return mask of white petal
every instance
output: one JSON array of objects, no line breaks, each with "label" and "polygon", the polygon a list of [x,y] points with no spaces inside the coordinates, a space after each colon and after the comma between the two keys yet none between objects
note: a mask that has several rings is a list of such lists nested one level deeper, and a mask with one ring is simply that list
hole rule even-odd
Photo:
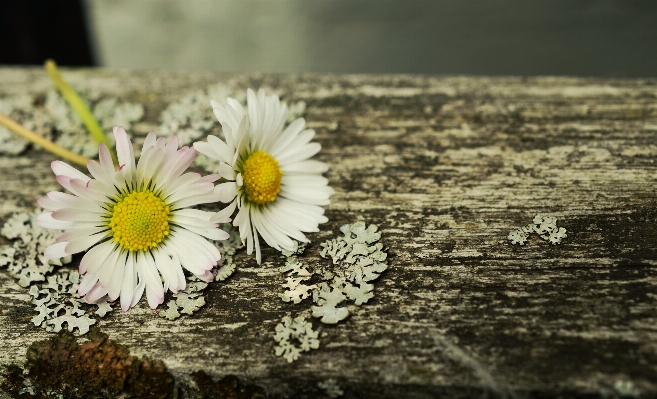
[{"label": "white petal", "polygon": [[142,148],[142,153],[147,149],[154,146],[156,142],[157,139],[155,131],[150,131],[146,138],[145,139]]},{"label": "white petal", "polygon": [[110,185],[102,183],[101,181],[95,180],[91,180],[89,183],[88,190],[97,192],[100,195],[104,196],[107,198],[114,198],[118,197],[119,193],[114,185],[115,184]]},{"label": "white petal", "polygon": [[186,287],[186,280],[182,266],[180,262],[177,255],[172,253],[171,255],[173,268],[176,271],[178,284],[177,290],[184,290]]},{"label": "white petal", "polygon": [[100,232],[109,229],[105,225],[100,227],[85,227],[69,231],[56,238],[57,242],[70,242],[78,240],[82,238],[87,237]]},{"label": "white petal", "polygon": [[207,270],[204,274],[200,275],[196,275],[196,277],[203,281],[208,282],[208,283],[214,281],[214,277],[211,271]]},{"label": "white petal", "polygon": [[218,174],[211,174],[201,177],[198,182],[201,183],[212,182],[212,183],[220,179],[221,177],[221,175],[217,173]]},{"label": "white petal", "polygon": [[91,289],[91,291],[84,297],[87,303],[95,303],[97,302],[107,294],[107,290],[98,284]]},{"label": "white petal", "polygon": [[[209,212],[199,211],[204,213],[200,214],[201,215],[196,214],[187,212],[180,212],[185,210],[181,210],[172,213],[171,220],[174,224],[186,224],[199,227],[206,228],[215,228],[215,222],[210,222],[210,218],[213,214]],[[188,211],[197,211],[199,210],[185,209]],[[197,217],[197,215],[200,216],[202,217]]]},{"label": "white petal", "polygon": [[71,255],[65,251],[65,249],[69,242],[61,242],[52,245],[48,247],[44,250],[44,256],[49,259],[57,259]]},{"label": "white petal", "polygon": [[102,265],[99,271],[99,284],[107,289],[111,284],[111,279],[115,268],[120,261],[124,265],[127,254],[127,251],[122,251],[117,249],[111,252],[109,256],[104,260]]},{"label": "white petal", "polygon": [[82,222],[103,223],[103,214],[99,212],[93,212],[84,210],[80,210],[65,208],[56,211],[52,213],[52,217],[57,220],[69,221],[78,222]]},{"label": "white petal", "polygon": [[291,123],[281,134],[274,142],[271,146],[269,150],[270,154],[276,158],[283,150],[287,149],[289,145],[301,132],[305,126],[305,120],[302,118],[298,118]]},{"label": "white petal", "polygon": [[181,232],[186,230],[178,228],[175,231],[172,238],[167,244],[178,257],[183,267],[194,274],[204,273],[205,270],[210,270],[214,265],[215,261],[193,241],[191,241],[185,236]]},{"label": "white petal", "polygon": [[218,195],[219,201],[226,203],[232,201],[237,195],[237,185],[233,182],[228,182],[217,185],[214,190]]},{"label": "white petal", "polygon": [[261,264],[261,249],[259,243],[258,235],[254,228],[253,234],[254,248],[255,246],[256,255],[256,259],[258,264]]},{"label": "white petal", "polygon": [[145,253],[144,257],[146,261],[146,290],[149,304],[153,309],[163,302],[164,298],[164,290],[161,277],[159,273],[154,259],[150,253]]},{"label": "white petal", "polygon": [[51,167],[56,176],[65,176],[71,179],[79,179],[85,181],[85,182],[89,180],[89,177],[84,174],[71,166],[61,161],[54,161],[51,163]]},{"label": "white petal", "polygon": [[36,221],[37,225],[44,228],[53,229],[61,229],[65,230],[73,227],[77,224],[74,222],[57,220],[52,217],[52,212],[47,212],[41,214],[37,216]]},{"label": "white petal", "polygon": [[230,217],[231,217],[235,210],[237,205],[237,201],[233,201],[227,206],[222,210],[218,212],[212,217],[211,221],[212,221],[216,223],[227,223],[231,221]]},{"label": "white petal", "polygon": [[110,282],[107,288],[108,294],[109,299],[112,301],[116,300],[120,295],[123,283],[123,279],[126,267],[127,259],[131,254],[124,252],[120,257],[116,264],[112,273]]},{"label": "white petal", "polygon": [[135,288],[134,289],[131,304],[130,302],[130,307],[134,307],[139,301],[142,297],[145,289],[145,281],[143,278],[139,277],[139,282]]},{"label": "white petal", "polygon": [[310,142],[314,138],[315,134],[314,130],[310,129],[306,129],[297,135],[292,137],[288,139],[284,146],[278,147],[274,156],[274,151],[272,151],[272,155],[277,159],[283,159],[290,154],[300,149]]},{"label": "white petal", "polygon": [[291,147],[276,158],[279,163],[279,165],[283,166],[287,164],[302,161],[310,158],[316,154],[321,150],[321,144],[314,142],[298,147]]},{"label": "white petal", "polygon": [[95,286],[98,281],[98,272],[96,273],[87,273],[82,279],[78,288],[78,293],[80,296],[84,296]]},{"label": "white petal", "polygon": [[[228,164],[230,163],[234,155],[234,148],[233,150],[225,143],[217,137],[209,134],[208,139],[208,143],[213,147],[215,152],[219,157],[215,159],[217,159]],[[238,124],[235,126],[239,126],[239,122]]]},{"label": "white petal", "polygon": [[333,193],[333,189],[327,186],[321,187],[309,187],[309,188],[285,186],[281,186],[280,196],[299,202],[323,206],[331,204],[329,198]]},{"label": "white petal", "polygon": [[171,205],[171,208],[175,210],[201,204],[218,202],[219,198],[218,196],[213,190],[211,192],[204,194],[192,196],[181,200]]},{"label": "white petal", "polygon": [[212,193],[215,187],[213,183],[196,183],[191,185],[190,185],[184,190],[180,190],[166,198],[167,202],[172,204],[184,199],[191,197],[205,194]]},{"label": "white petal", "polygon": [[113,180],[111,175],[106,175],[105,171],[101,165],[97,162],[93,160],[89,160],[87,163],[87,167],[93,177],[97,180],[101,182],[106,185],[111,185]]},{"label": "white petal", "polygon": [[173,292],[177,292],[179,284],[177,280],[177,274],[175,269],[175,265],[171,258],[159,249],[153,250],[153,254],[155,262],[155,265],[161,276],[164,281],[165,285],[164,291],[166,291],[167,287]]},{"label": "white petal", "polygon": [[86,250],[90,247],[94,245],[107,236],[106,232],[102,232],[96,234],[84,237],[74,241],[69,242],[65,249],[68,254],[73,254],[81,252]]},{"label": "white petal", "polygon": [[100,205],[106,204],[108,202],[107,197],[103,195],[103,193],[96,191],[89,187],[94,180],[84,183],[80,180],[72,180],[71,185],[77,192],[79,197],[86,201],[95,202]]},{"label": "white petal", "polygon": [[291,163],[287,164],[281,167],[284,176],[287,174],[321,174],[328,171],[328,164],[319,161],[313,160],[306,160],[301,162]]},{"label": "white petal", "polygon": [[[273,230],[302,242],[308,242],[308,240],[301,231],[302,225],[297,222],[298,218],[286,218],[278,212],[276,212],[276,208],[268,207],[262,210],[261,214],[263,219],[263,223],[270,227],[270,230]],[[287,247],[282,244],[280,245],[291,251],[290,247]]]},{"label": "white petal", "polygon": [[79,270],[80,274],[91,273],[95,273],[102,266],[103,262],[110,254],[110,252],[114,250],[114,245],[111,241],[107,241],[91,248],[83,257],[81,261],[79,266]]},{"label": "white petal", "polygon": [[195,209],[182,209],[174,212],[176,214],[188,217],[208,221],[209,221],[215,216],[215,212],[210,211],[206,211]]},{"label": "white petal", "polygon": [[99,300],[107,294],[107,289],[106,289],[99,284],[97,284],[86,294],[85,298],[88,302],[93,303],[97,302]]},{"label": "white petal", "polygon": [[197,247],[201,251],[207,255],[208,259],[210,259],[211,266],[207,269],[211,269],[213,265],[214,267],[217,261],[221,260],[221,254],[219,250],[215,246],[199,235],[187,230],[183,229],[178,229],[179,236],[185,237],[188,243],[191,243]]},{"label": "white petal", "polygon": [[43,208],[46,210],[50,211],[54,211],[62,208],[63,206],[59,204],[47,197],[45,197],[37,199],[37,203]]},{"label": "white petal", "polygon": [[235,180],[235,172],[232,167],[227,164],[223,162],[221,162],[219,166],[218,171],[221,176],[222,177],[227,180]]},{"label": "white petal", "polygon": [[126,262],[121,289],[120,297],[120,301],[121,307],[124,312],[130,308],[133,301],[133,295],[135,287],[136,282],[134,276],[135,276],[134,259],[135,255],[131,253],[127,256]]},{"label": "white petal", "polygon": [[109,150],[104,143],[99,143],[99,159],[101,167],[104,169],[106,175],[110,177],[115,174],[115,167]]},{"label": "white petal", "polygon": [[328,179],[322,176],[318,175],[309,175],[305,174],[301,175],[289,175],[283,174],[281,182],[282,185],[291,186],[295,186],[308,189],[316,187],[324,186],[328,186]]},{"label": "white petal", "polygon": [[168,196],[172,195],[181,190],[185,189],[192,184],[200,181],[201,175],[197,173],[189,172],[182,175],[168,183],[163,185],[162,189],[164,198],[168,198]]},{"label": "white petal", "polygon": [[119,165],[122,169],[123,176],[132,176],[135,169],[135,162],[134,151],[131,142],[123,128],[119,126],[114,126],[113,132],[115,137],[116,149]]}]

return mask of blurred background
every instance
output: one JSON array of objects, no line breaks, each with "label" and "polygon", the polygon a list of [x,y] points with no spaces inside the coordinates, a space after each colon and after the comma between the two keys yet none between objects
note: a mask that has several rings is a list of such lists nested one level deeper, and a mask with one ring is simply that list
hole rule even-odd
[{"label": "blurred background", "polygon": [[397,73],[499,75],[554,75],[628,77],[654,76],[657,63],[657,1],[650,0],[298,0],[0,0],[0,64],[42,64],[46,58],[53,58],[61,65],[148,69],[196,70],[230,72],[303,73]]}]

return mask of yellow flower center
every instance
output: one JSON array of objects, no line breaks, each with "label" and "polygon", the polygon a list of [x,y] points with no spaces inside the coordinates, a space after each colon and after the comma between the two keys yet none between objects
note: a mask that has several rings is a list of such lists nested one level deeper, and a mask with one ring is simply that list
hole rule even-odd
[{"label": "yellow flower center", "polygon": [[270,155],[263,151],[256,151],[249,156],[244,164],[242,177],[247,198],[250,202],[262,205],[266,203],[274,201],[280,191],[280,185],[282,176],[282,172],[278,166],[278,162]]},{"label": "yellow flower center", "polygon": [[109,224],[112,230],[114,240],[123,248],[130,251],[136,251],[145,250],[158,246],[169,233],[169,222],[170,208],[157,196],[149,190],[132,192],[119,200],[110,211],[111,217]]}]

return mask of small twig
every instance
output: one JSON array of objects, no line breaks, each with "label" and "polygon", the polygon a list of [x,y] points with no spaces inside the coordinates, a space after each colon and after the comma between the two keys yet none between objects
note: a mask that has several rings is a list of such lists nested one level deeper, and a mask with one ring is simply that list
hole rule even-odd
[{"label": "small twig", "polygon": [[0,113],[0,124],[16,134],[54,154],[66,160],[82,166],[86,166],[88,159],[85,157],[75,153],[54,143],[35,132],[31,131],[10,118]]}]

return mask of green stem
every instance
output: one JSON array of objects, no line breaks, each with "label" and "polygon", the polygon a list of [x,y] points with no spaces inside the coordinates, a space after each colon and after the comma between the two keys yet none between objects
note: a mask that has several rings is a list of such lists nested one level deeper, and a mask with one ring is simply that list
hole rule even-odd
[{"label": "green stem", "polygon": [[115,163],[118,163],[116,155],[109,143],[106,135],[86,104],[76,91],[65,81],[59,72],[56,63],[52,60],[47,60],[44,66],[49,76],[63,97],[78,115],[94,140],[98,143],[105,143],[109,149]]},{"label": "green stem", "polygon": [[82,166],[86,167],[88,159],[82,156],[57,145],[38,134],[24,127],[10,118],[0,113],[0,125],[4,126],[11,131],[50,152],[64,159]]}]

